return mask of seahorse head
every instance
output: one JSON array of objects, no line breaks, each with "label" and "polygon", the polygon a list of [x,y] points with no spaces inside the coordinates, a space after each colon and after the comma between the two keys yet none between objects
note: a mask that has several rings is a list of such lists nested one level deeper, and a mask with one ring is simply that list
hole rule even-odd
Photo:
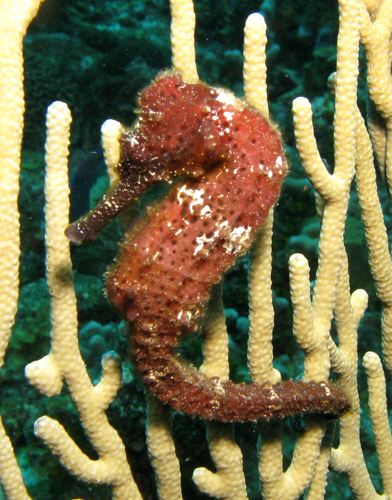
[{"label": "seahorse head", "polygon": [[198,177],[218,159],[219,153],[219,133],[210,104],[217,94],[216,90],[201,84],[185,84],[178,73],[166,72],[159,75],[152,85],[143,91],[139,100],[140,104],[139,117],[133,129],[122,138],[122,152],[123,158],[119,166],[120,175],[129,175],[130,171],[138,171],[146,174],[152,181],[170,181],[173,177],[181,175],[192,177]]},{"label": "seahorse head", "polygon": [[175,177],[190,178],[201,178],[213,169],[227,170],[245,169],[261,172],[269,185],[273,185],[271,200],[267,200],[266,204],[273,204],[286,169],[279,133],[264,117],[228,91],[200,83],[186,84],[179,73],[168,71],[160,74],[153,83],[141,93],[139,101],[138,119],[130,131],[124,134],[121,140],[121,160],[117,168],[120,180],[117,186],[107,194],[94,210],[67,228],[66,234],[74,243],[93,240],[107,223],[155,182],[172,182]]}]

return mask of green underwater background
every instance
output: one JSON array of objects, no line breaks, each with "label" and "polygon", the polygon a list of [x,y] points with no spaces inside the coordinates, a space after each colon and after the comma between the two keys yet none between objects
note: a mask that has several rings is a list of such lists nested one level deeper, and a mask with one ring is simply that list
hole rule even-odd
[{"label": "green underwater background", "polygon": [[[162,70],[171,67],[170,26],[170,8],[167,0],[46,0],[29,28],[24,44],[26,107],[20,197],[22,255],[20,277],[20,305],[0,383],[0,412],[15,449],[29,493],[36,500],[60,500],[81,497],[87,500],[110,499],[109,487],[83,484],[66,471],[33,433],[33,422],[45,413],[62,423],[81,448],[93,458],[95,453],[85,436],[76,412],[66,393],[50,399],[44,398],[27,383],[23,371],[26,364],[42,357],[49,351],[50,323],[49,296],[46,285],[43,206],[45,115],[47,106],[57,99],[66,102],[73,113],[70,156],[71,218],[75,219],[95,204],[108,186],[100,142],[100,125],[109,117],[129,126],[135,121],[138,94]],[[274,340],[275,363],[285,379],[300,376],[303,357],[292,335],[292,321],[287,262],[293,252],[303,253],[309,261],[315,279],[320,224],[316,214],[313,190],[303,171],[295,148],[291,104],[294,97],[305,96],[312,102],[315,131],[322,156],[333,171],[333,100],[327,85],[328,76],[335,70],[338,6],[336,0],[264,0],[261,5],[259,0],[196,0],[196,51],[200,78],[210,84],[230,88],[239,96],[243,95],[242,70],[243,29],[247,15],[260,11],[267,20],[269,42],[267,48],[268,85],[271,116],[281,129],[291,170],[285,182],[277,208],[274,232],[273,286],[276,317]],[[115,220],[93,244],[71,248],[78,301],[81,352],[93,381],[100,379],[102,354],[110,350],[117,351],[123,360],[124,380],[117,398],[108,410],[109,419],[124,441],[133,473],[145,500],[157,499],[154,474],[149,462],[145,439],[146,412],[144,390],[131,365],[120,319],[111,308],[103,293],[105,271],[116,255],[121,235]],[[352,290],[363,287],[369,294],[369,306],[359,330],[359,358],[370,349],[381,355],[380,325],[381,305],[376,296],[370,272],[364,233],[354,185],[349,208],[345,238],[349,261]],[[231,376],[234,381],[250,381],[246,366],[246,349],[248,328],[247,259],[243,257],[227,275],[224,282],[224,302],[230,336]],[[204,466],[213,469],[202,421],[182,415],[174,415],[174,436],[183,474],[183,495],[186,500],[209,498],[198,491],[191,478],[194,468]],[[257,430],[255,424],[238,424],[235,436],[243,451],[249,499],[261,498],[257,464]],[[367,405],[366,379],[360,370],[359,388],[362,402],[362,443],[369,470],[376,487],[380,491],[379,473]],[[325,498],[343,500],[353,498],[344,477],[332,473]],[[295,439],[303,429],[300,417],[285,420],[284,454],[288,464]],[[362,111],[366,109],[365,63],[361,53],[358,99]],[[201,341],[197,339],[184,347],[184,355],[196,364],[201,362]],[[381,198],[387,226],[392,226],[391,201],[380,180]]]}]

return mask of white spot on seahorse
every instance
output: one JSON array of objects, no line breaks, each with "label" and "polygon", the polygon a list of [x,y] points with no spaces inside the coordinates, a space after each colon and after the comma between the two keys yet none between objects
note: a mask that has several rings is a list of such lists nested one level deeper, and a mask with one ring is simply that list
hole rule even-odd
[{"label": "white spot on seahorse", "polygon": [[194,201],[191,201],[190,205],[190,209],[191,213],[194,213],[194,207],[198,205],[202,205],[204,204],[204,200],[203,196],[204,194],[204,190],[200,189],[187,189],[186,184],[179,189],[177,197],[179,204],[183,204],[185,200],[183,196],[180,195],[184,194],[187,195]]},{"label": "white spot on seahorse", "polygon": [[234,95],[229,93],[223,92],[225,91],[220,90],[217,95],[216,100],[224,104],[229,105],[234,105],[236,101],[236,99]]},{"label": "white spot on seahorse", "polygon": [[192,317],[192,313],[189,311],[180,311],[177,317],[178,321],[180,321],[185,324],[189,324],[190,321]]},{"label": "white spot on seahorse", "polygon": [[234,250],[237,252],[241,252],[245,244],[247,247],[249,240],[251,231],[251,227],[247,226],[248,227],[237,227],[232,230],[229,236],[229,239],[225,246],[226,252],[231,252]]}]

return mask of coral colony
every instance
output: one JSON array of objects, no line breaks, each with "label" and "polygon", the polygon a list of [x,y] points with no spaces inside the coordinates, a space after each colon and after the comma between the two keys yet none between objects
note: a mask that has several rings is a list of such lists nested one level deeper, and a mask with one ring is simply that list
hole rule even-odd
[{"label": "coral colony", "polygon": [[65,234],[76,243],[92,240],[97,236],[102,227],[154,183],[177,180],[167,196],[126,234],[121,254],[108,273],[106,291],[112,306],[133,324],[129,340],[135,367],[149,390],[165,403],[188,414],[210,420],[229,421],[265,420],[306,413],[324,413],[337,416],[349,407],[342,391],[333,384],[297,381],[274,384],[235,384],[230,381],[223,382],[217,377],[208,378],[183,361],[173,352],[181,336],[198,328],[210,296],[211,287],[219,282],[222,276],[249,248],[256,232],[262,225],[271,206],[276,202],[287,167],[278,130],[259,113],[229,92],[199,83],[193,84],[184,83],[179,73],[167,72],[162,74],[141,94],[139,118],[133,129],[122,137],[122,160],[118,166],[119,182],[116,188],[108,193],[94,210],[68,228]]}]

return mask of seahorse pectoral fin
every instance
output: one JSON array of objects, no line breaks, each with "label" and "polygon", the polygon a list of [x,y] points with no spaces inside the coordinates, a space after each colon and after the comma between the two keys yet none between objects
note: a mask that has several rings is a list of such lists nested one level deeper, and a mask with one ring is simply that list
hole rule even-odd
[{"label": "seahorse pectoral fin", "polygon": [[99,202],[96,207],[66,228],[65,234],[74,244],[79,245],[84,242],[90,242],[95,240],[105,226],[111,221],[123,210],[145,192],[152,183],[150,177],[134,173],[124,179],[120,179],[117,186],[107,192]]}]

